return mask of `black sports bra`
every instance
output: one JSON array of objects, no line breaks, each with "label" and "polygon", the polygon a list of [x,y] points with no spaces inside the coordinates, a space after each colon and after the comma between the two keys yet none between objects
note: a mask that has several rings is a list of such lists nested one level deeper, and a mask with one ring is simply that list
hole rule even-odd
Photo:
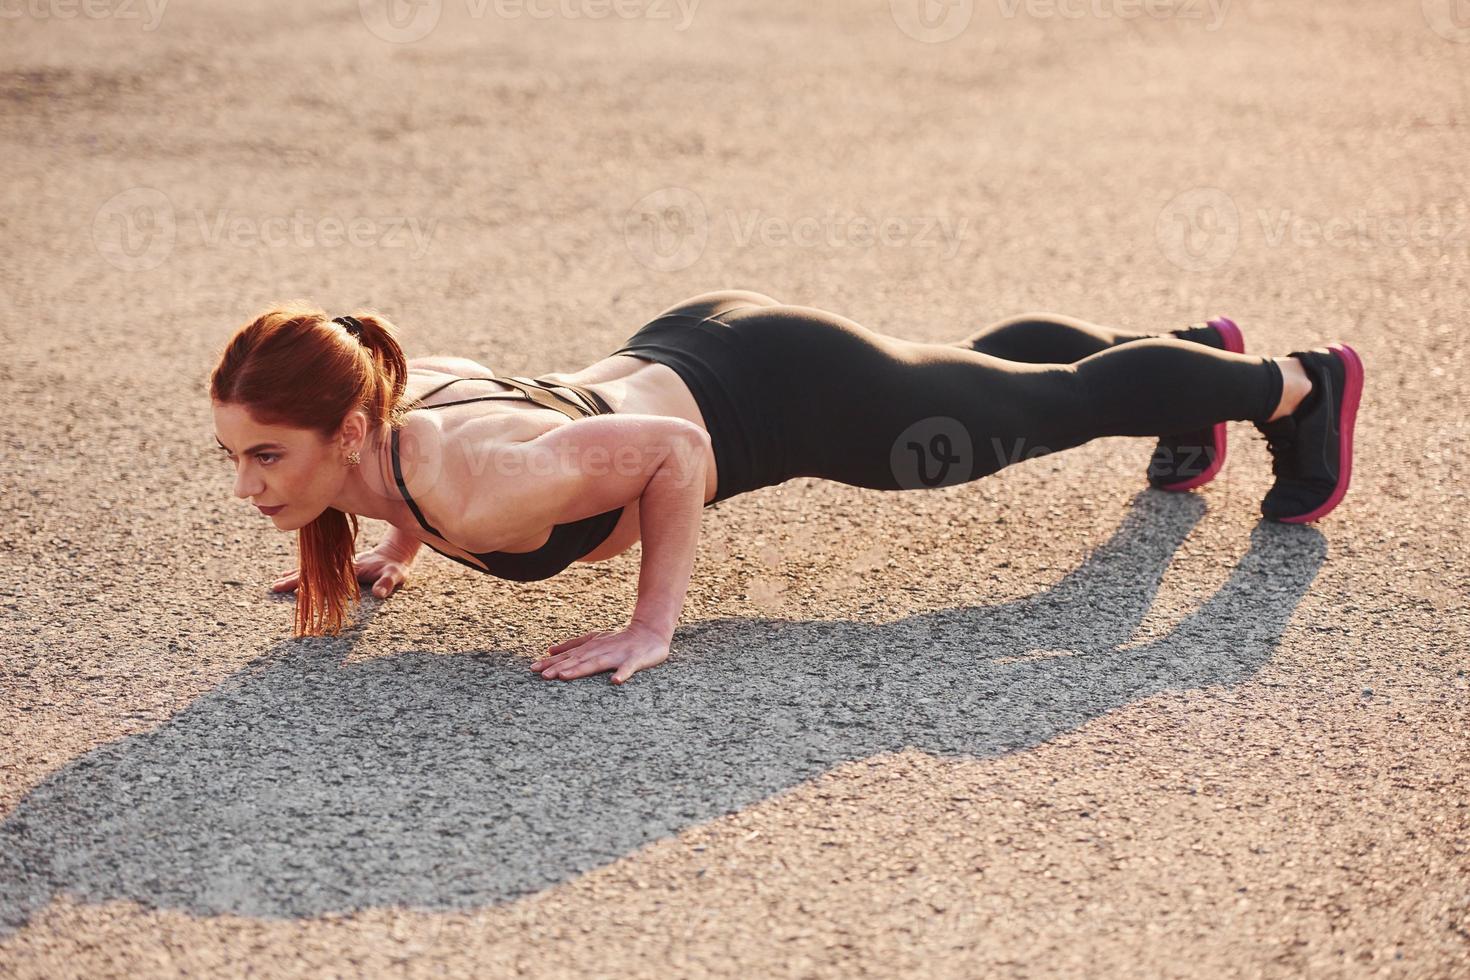
[{"label": "black sports bra", "polygon": [[[622,507],[575,522],[555,525],[547,542],[535,551],[523,553],[497,552],[473,554],[485,568],[429,545],[432,550],[478,571],[517,581],[534,581],[551,577],[596,548],[611,534],[623,512]],[[517,399],[530,401],[561,412],[574,420],[600,414],[613,414],[613,409],[596,393],[582,386],[552,383],[537,379],[513,376],[486,378],[456,378],[429,391],[412,402],[411,406],[455,383],[466,380],[493,381],[508,385],[517,390],[421,407],[430,409],[487,400]],[[391,460],[397,488],[424,530],[443,538],[442,534],[429,524],[409,494],[402,477],[399,456],[399,431],[394,427],[391,437]],[[553,386],[573,392],[582,400],[575,400],[552,390]]]}]

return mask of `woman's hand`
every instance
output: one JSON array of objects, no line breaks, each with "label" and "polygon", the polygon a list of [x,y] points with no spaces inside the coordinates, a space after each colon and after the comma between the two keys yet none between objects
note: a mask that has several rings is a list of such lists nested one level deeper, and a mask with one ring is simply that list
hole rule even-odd
[{"label": "woman's hand", "polygon": [[[354,557],[354,570],[359,583],[373,586],[373,594],[379,598],[386,598],[405,583],[414,561],[412,556],[405,557],[401,551],[387,541],[374,549],[357,553]],[[299,585],[299,569],[285,574],[270,586],[271,592],[294,591]]]},{"label": "woman's hand", "polygon": [[622,684],[637,671],[657,665],[668,658],[671,639],[648,627],[635,623],[622,630],[614,632],[594,631],[549,647],[548,656],[531,665],[532,670],[541,672],[544,679],[574,679],[616,668],[610,683]]}]

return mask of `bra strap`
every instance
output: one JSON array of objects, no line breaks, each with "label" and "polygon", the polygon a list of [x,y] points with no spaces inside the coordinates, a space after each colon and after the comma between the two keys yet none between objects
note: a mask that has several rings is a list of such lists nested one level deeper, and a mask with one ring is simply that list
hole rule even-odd
[{"label": "bra strap", "polygon": [[415,405],[420,403],[425,399],[455,383],[465,380],[501,380],[497,378],[490,378],[476,379],[472,378],[456,377],[422,394],[408,404]]},{"label": "bra strap", "polygon": [[[419,396],[411,405],[418,405],[426,398],[457,382],[467,380],[484,380],[497,382],[513,388],[516,392],[500,392],[491,395],[423,407],[430,409],[486,400],[503,400],[521,396],[542,407],[553,409],[574,420],[598,414],[611,414],[611,409],[605,401],[581,386],[549,383],[542,380],[518,376],[500,376],[487,378],[455,378]],[[562,387],[579,395],[582,403],[551,392],[550,387]]]},{"label": "bra strap", "polygon": [[542,383],[533,378],[511,377],[499,377],[494,380],[510,385],[522,391],[528,399],[543,407],[550,408],[575,419],[585,417],[588,413],[584,406],[578,405],[574,408],[568,407],[568,400],[555,395]]},{"label": "bra strap", "polygon": [[399,429],[393,428],[391,435],[391,450],[390,454],[395,481],[400,493],[416,518],[425,530],[439,537],[444,538],[440,532],[428,523],[420,509],[410,495],[403,479],[399,457]]},{"label": "bra strap", "polygon": [[[488,378],[455,378],[414,399],[415,404],[456,382],[466,380],[490,380],[508,385],[538,405],[556,410],[574,420],[598,414],[612,414],[611,407],[594,392],[581,386],[550,383],[543,380],[516,376],[502,377]],[[393,428],[391,434],[391,462],[397,488],[417,520],[426,531],[443,539],[444,535],[431,525],[409,493],[403,478],[399,455],[399,429]],[[511,392],[500,392],[491,395],[426,407],[436,408],[485,400],[498,400],[516,396]],[[548,389],[552,386],[564,388],[577,394],[586,404],[582,405],[557,395]]]},{"label": "bra strap", "polygon": [[584,404],[581,406],[587,415],[613,414],[611,406],[595,392],[583,386],[565,383],[550,383],[538,378],[533,380],[540,384],[563,388],[572,392],[579,396]]},{"label": "bra strap", "polygon": [[529,400],[517,389],[516,391],[503,391],[492,394],[465,399],[439,403],[428,406],[421,406],[418,410],[430,410],[490,400],[514,400],[524,402]]}]

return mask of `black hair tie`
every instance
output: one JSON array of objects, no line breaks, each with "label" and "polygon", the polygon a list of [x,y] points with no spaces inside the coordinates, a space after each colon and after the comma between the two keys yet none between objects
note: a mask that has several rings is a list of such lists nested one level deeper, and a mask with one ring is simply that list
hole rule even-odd
[{"label": "black hair tie", "polygon": [[360,340],[363,329],[363,324],[355,317],[348,315],[344,315],[333,318],[333,322],[343,325],[350,334]]}]

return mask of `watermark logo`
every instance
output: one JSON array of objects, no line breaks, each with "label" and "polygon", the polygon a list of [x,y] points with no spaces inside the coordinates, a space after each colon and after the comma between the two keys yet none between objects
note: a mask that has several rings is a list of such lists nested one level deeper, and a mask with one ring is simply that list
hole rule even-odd
[{"label": "watermark logo", "polygon": [[895,23],[904,34],[923,43],[940,43],[951,40],[963,33],[969,24],[974,12],[974,0],[890,0],[890,12]]},{"label": "watermark logo", "polygon": [[337,248],[345,246],[360,248],[411,249],[411,258],[418,259],[427,253],[438,225],[437,219],[422,221],[415,216],[346,217],[330,214],[312,215],[297,207],[290,215],[255,216],[235,213],[227,209],[193,212],[200,242],[209,247],[229,246],[242,249],[291,247],[306,248]]},{"label": "watermark logo", "polygon": [[[470,21],[480,21],[488,17],[498,20],[547,20],[552,19],[598,21],[613,18],[624,21],[672,22],[673,30],[683,32],[692,24],[699,0],[464,0],[464,14]],[[370,32],[380,39],[397,44],[411,43],[423,39],[437,27],[444,11],[444,0],[358,0],[361,17]]]},{"label": "watermark logo", "polygon": [[942,216],[876,216],[833,212],[796,218],[766,214],[759,210],[742,213],[726,210],[725,216],[735,243],[743,248],[755,243],[764,247],[835,248],[909,247],[926,248],[946,246],[942,259],[953,259],[968,230],[969,219],[966,215],[953,222]]},{"label": "watermark logo", "polygon": [[1257,208],[1248,216],[1243,216],[1231,196],[1218,188],[1193,188],[1173,197],[1160,212],[1156,226],[1156,238],[1164,257],[1181,268],[1196,272],[1214,270],[1229,260],[1244,239],[1272,248],[1402,249],[1409,248],[1460,252],[1470,245],[1470,208],[1461,203],[1450,209],[1433,204],[1418,214],[1405,210],[1371,211],[1365,208],[1323,216],[1301,213],[1293,208]]},{"label": "watermark logo", "polygon": [[71,20],[80,17],[90,20],[142,20],[142,31],[149,32],[156,30],[161,22],[168,0],[0,0],[0,20],[17,20],[23,18],[42,20]]},{"label": "watermark logo", "polygon": [[[1024,18],[1035,20],[1078,20],[1082,19],[1132,21],[1139,19],[1193,21],[1204,22],[1206,32],[1213,32],[1223,24],[1229,10],[1230,0],[996,0],[996,11],[1001,18],[1009,20]],[[896,25],[909,37],[925,43],[940,43],[954,39],[967,29],[975,13],[975,0],[890,0],[890,12]]]},{"label": "watermark logo", "polygon": [[921,419],[904,429],[890,447],[890,471],[900,489],[913,489],[946,487],[969,482],[974,472],[974,451],[969,431],[959,420],[944,415]]},{"label": "watermark logo", "polygon": [[567,20],[602,20],[612,17],[622,20],[675,21],[673,29],[682,32],[691,25],[700,0],[466,0],[468,13],[474,19],[483,18],[489,12],[499,19],[517,19],[523,17],[536,20],[556,18]]},{"label": "watermark logo", "polygon": [[1229,260],[1236,250],[1240,235],[1240,217],[1235,202],[1229,194],[1219,188],[1203,187],[1187,190],[1173,197],[1161,210],[1156,221],[1155,236],[1162,254],[1173,264],[1187,271],[1202,272],[1217,268]]},{"label": "watermark logo", "polygon": [[1470,0],[1421,0],[1422,11],[1427,24],[1435,33],[1449,41],[1457,43],[1470,43]]},{"label": "watermark logo", "polygon": [[953,258],[969,232],[970,218],[964,215],[957,219],[936,215],[876,215],[847,211],[832,211],[801,216],[770,214],[759,208],[741,211],[729,209],[711,215],[702,199],[692,191],[678,187],[661,189],[645,196],[624,214],[624,234],[630,252],[645,267],[666,272],[683,270],[701,259],[714,232],[726,233],[736,247],[789,248],[940,248],[945,261]]},{"label": "watermark logo", "polygon": [[131,187],[107,199],[96,211],[92,225],[92,238],[95,251],[112,266],[128,272],[148,271],[166,262],[178,242],[186,239],[208,248],[229,247],[244,249],[293,247],[304,248],[399,248],[409,250],[412,258],[419,259],[428,251],[438,226],[437,219],[422,220],[414,216],[364,216],[312,215],[299,208],[287,215],[258,216],[236,213],[228,209],[179,211],[164,192],[148,187]]},{"label": "watermark logo", "polygon": [[1374,213],[1362,207],[1347,214],[1322,218],[1299,214],[1291,209],[1258,209],[1256,215],[1264,241],[1270,247],[1278,247],[1285,243],[1294,247],[1369,248],[1459,248],[1470,244],[1470,215],[1463,204],[1451,214],[1435,204],[1425,213],[1414,216],[1407,213]]},{"label": "watermark logo", "polygon": [[115,195],[102,204],[95,213],[92,228],[92,238],[95,249],[110,265],[127,272],[147,271],[157,267],[167,260],[173,248],[177,233],[175,208],[167,195],[157,189],[146,187],[131,187]]},{"label": "watermark logo", "polygon": [[590,439],[587,445],[574,444],[569,437],[559,437],[506,451],[499,448],[482,451],[467,445],[462,447],[465,469],[471,476],[478,477],[488,472],[515,480],[555,477],[585,478],[590,477],[644,477],[666,464],[673,466],[681,476],[677,486],[696,480],[703,484],[705,473],[702,465],[706,457],[702,441],[677,438],[664,442],[639,441],[616,444]]},{"label": "watermark logo", "polygon": [[1053,19],[1076,20],[1084,18],[1129,21],[1145,17],[1155,20],[1208,20],[1204,28],[1208,33],[1217,30],[1227,16],[1230,0],[998,0],[1002,16],[1010,20],[1020,15],[1035,19]]},{"label": "watermark logo", "polygon": [[1042,444],[1027,445],[1027,440],[1023,437],[1018,437],[1008,443],[997,436],[991,436],[989,441],[995,462],[994,471],[1025,461],[1051,454],[1054,450]]},{"label": "watermark logo", "polygon": [[368,30],[379,39],[396,44],[412,43],[422,39],[434,30],[442,14],[443,0],[358,0],[360,16]]},{"label": "watermark logo", "polygon": [[624,234],[628,249],[639,262],[648,268],[663,272],[677,271],[690,267],[703,255],[709,236],[709,224],[704,202],[696,193],[681,187],[667,187],[647,194],[629,209],[624,218]]}]

